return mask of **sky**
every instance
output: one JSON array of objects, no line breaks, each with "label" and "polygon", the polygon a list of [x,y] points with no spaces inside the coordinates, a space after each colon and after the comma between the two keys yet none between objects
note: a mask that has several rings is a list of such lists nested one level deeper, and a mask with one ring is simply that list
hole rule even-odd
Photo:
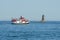
[{"label": "sky", "polygon": [[60,0],[0,0],[0,20],[11,20],[11,18],[19,18],[20,16],[24,16],[26,18],[30,20],[36,20],[40,21],[41,19],[41,17],[44,13],[45,17],[45,20],[48,21],[60,21]]}]

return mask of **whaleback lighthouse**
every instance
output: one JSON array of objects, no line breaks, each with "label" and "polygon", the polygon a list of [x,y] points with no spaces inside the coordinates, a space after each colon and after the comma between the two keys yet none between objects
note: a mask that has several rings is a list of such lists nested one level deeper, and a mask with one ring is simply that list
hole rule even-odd
[{"label": "whaleback lighthouse", "polygon": [[44,18],[46,16],[42,15],[42,19],[41,22],[44,22],[45,21]]}]

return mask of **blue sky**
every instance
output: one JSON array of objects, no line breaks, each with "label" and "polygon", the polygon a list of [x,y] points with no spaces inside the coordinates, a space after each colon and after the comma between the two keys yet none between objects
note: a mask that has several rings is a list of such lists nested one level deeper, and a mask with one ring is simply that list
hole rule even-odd
[{"label": "blue sky", "polygon": [[45,16],[45,20],[50,21],[60,21],[60,0],[0,0],[0,20],[11,20],[11,17],[16,18],[20,17],[21,15],[30,20],[41,20],[41,17],[43,13]]}]

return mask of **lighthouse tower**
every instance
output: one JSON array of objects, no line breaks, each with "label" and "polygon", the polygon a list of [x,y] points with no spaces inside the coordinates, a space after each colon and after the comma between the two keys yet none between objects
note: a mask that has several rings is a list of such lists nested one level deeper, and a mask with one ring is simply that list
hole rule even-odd
[{"label": "lighthouse tower", "polygon": [[42,20],[40,21],[44,22],[45,20],[44,19],[44,15],[42,15]]}]

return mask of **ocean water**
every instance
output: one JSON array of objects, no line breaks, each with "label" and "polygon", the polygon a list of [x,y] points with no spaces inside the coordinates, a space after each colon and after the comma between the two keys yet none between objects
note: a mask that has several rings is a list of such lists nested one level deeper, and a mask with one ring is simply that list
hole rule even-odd
[{"label": "ocean water", "polygon": [[13,24],[12,25],[10,21],[0,21],[0,40],[60,40],[60,21],[48,21],[44,23],[39,22],[35,21],[32,21],[28,24],[19,24],[17,25]]}]

